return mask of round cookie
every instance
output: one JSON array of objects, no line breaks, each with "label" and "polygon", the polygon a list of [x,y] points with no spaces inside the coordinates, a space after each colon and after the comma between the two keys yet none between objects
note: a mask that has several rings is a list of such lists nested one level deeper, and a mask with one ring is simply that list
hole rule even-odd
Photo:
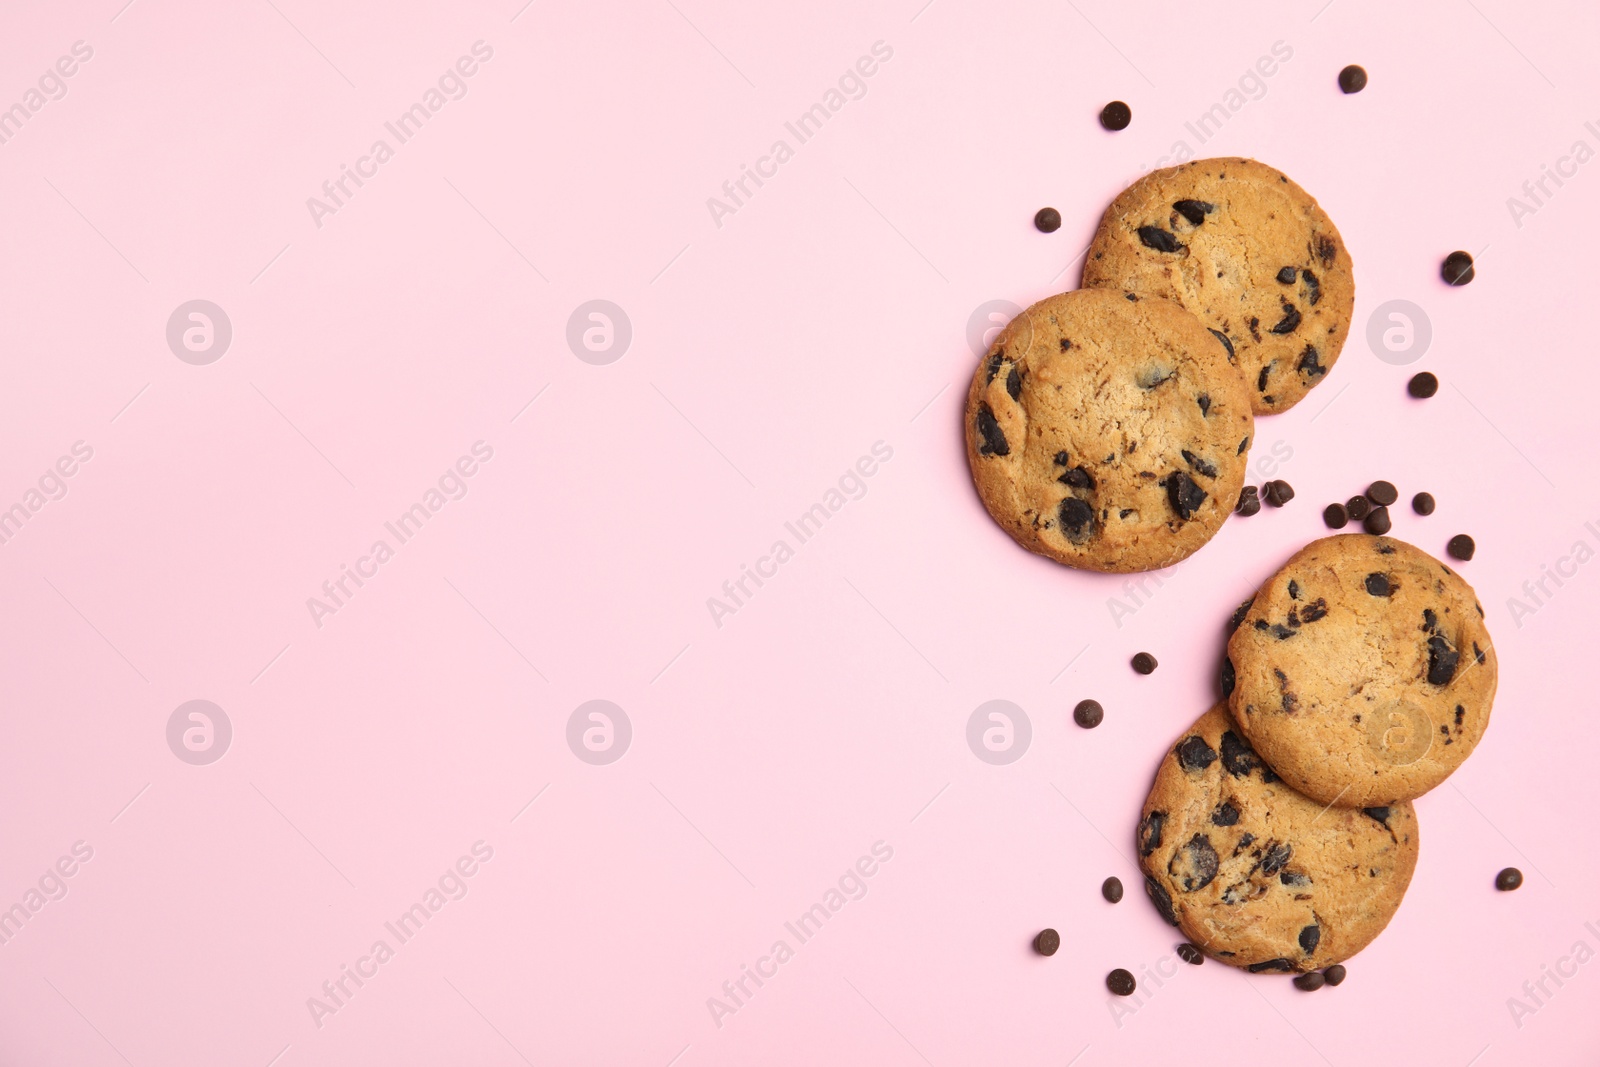
[{"label": "round cookie", "polygon": [[1116,573],[1162,568],[1185,558],[1206,542],[1229,516],[1240,494],[1253,427],[1249,394],[1221,342],[1194,317],[1172,302],[1106,290],[1080,290],[1046,298],[1025,310],[1003,329],[974,373],[965,412],[967,452],[974,483],[989,513],[1023,547],[1071,566]]},{"label": "round cookie", "polygon": [[1176,300],[1228,339],[1251,388],[1256,415],[1287,411],[1324,378],[1338,357],[1351,324],[1354,290],[1351,260],[1336,228],[1312,197],[1276,169],[1247,158],[1201,159],[1148,174],[1120,194],[1106,211],[1084,261],[1083,286],[1118,289]]},{"label": "round cookie", "polygon": [[1385,537],[1346,533],[1325,538],[1304,547],[1264,584],[1242,613],[1228,644],[1222,683],[1240,730],[1283,779],[1318,802],[1356,808],[1412,799],[1439,784],[1472,752],[1487,727],[1497,680],[1497,662],[1480,606],[1471,587],[1450,568],[1411,545]]},{"label": "round cookie", "polygon": [[1249,747],[1220,703],[1204,714],[1164,757],[1143,810],[1137,833],[1137,847],[1149,897],[1163,917],[1214,958],[1252,972],[1304,972],[1328,966],[1356,954],[1381,932],[1397,910],[1415,869],[1419,842],[1415,812],[1409,803],[1369,809],[1327,808],[1288,787]]}]

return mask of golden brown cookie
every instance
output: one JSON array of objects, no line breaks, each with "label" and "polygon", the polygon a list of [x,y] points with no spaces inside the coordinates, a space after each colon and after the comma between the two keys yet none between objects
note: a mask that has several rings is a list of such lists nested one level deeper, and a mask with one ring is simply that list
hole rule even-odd
[{"label": "golden brown cookie", "polygon": [[1395,914],[1415,869],[1419,843],[1415,814],[1410,803],[1370,809],[1327,808],[1293,790],[1262,761],[1239,734],[1222,703],[1201,717],[1164,757],[1143,811],[1136,838],[1139,858],[1146,875],[1146,892],[1165,919],[1212,957],[1252,972],[1305,972],[1325,967],[1353,956],[1381,932]]},{"label": "golden brown cookie", "polygon": [[975,485],[989,513],[1023,547],[1074,567],[1117,572],[1157,569],[1184,559],[1207,541],[1230,514],[1240,494],[1253,427],[1249,393],[1220,342],[1194,317],[1173,302],[1107,290],[1081,290],[1050,297],[1026,309],[999,334],[973,376],[965,412],[968,459]]},{"label": "golden brown cookie", "polygon": [[1255,414],[1286,411],[1324,378],[1339,356],[1352,320],[1354,285],[1350,256],[1332,222],[1310,195],[1274,168],[1247,158],[1201,159],[1148,174],[1119,195],[1105,213],[1085,259],[1083,284],[1175,299],[1227,339],[1252,390]]},{"label": "golden brown cookie", "polygon": [[1471,587],[1449,567],[1411,545],[1386,537],[1347,533],[1315,541],[1293,556],[1253,597],[1229,641],[1223,681],[1235,722],[1263,758],[1296,789],[1323,803],[1357,808],[1413,799],[1442,782],[1472,752],[1487,727],[1497,682],[1497,662],[1480,606]]}]

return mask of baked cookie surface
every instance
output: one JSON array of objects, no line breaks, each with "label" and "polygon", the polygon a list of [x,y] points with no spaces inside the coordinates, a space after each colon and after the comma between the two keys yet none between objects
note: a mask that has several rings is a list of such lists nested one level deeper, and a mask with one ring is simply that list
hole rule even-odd
[{"label": "baked cookie surface", "polygon": [[968,459],[976,488],[988,512],[1023,547],[1071,566],[1116,573],[1165,567],[1192,554],[1221,527],[1240,495],[1253,428],[1249,391],[1222,343],[1198,319],[1170,301],[1102,289],[1075,291],[1046,298],[1025,310],[1001,331],[974,373],[964,414]]},{"label": "baked cookie surface", "polygon": [[1136,843],[1148,895],[1164,918],[1204,951],[1223,962],[1255,972],[1306,972],[1348,959],[1375,938],[1395,914],[1415,868],[1419,843],[1415,814],[1410,803],[1372,809],[1328,808],[1293,790],[1264,763],[1238,733],[1223,703],[1204,714],[1165,755],[1142,813]]},{"label": "baked cookie surface", "polygon": [[1197,160],[1148,174],[1120,194],[1106,210],[1086,256],[1082,284],[1086,287],[1104,287],[1175,300],[1227,337],[1250,384],[1256,414],[1286,411],[1323,380],[1339,356],[1352,320],[1354,284],[1350,257],[1335,226],[1312,197],[1273,167],[1240,157]]},{"label": "baked cookie surface", "polygon": [[1487,727],[1497,682],[1497,661],[1480,606],[1471,587],[1449,567],[1406,542],[1361,533],[1327,537],[1305,546],[1257,591],[1229,640],[1222,681],[1235,722],[1262,757],[1296,789],[1323,803],[1355,808],[1412,799],[1439,784],[1472,752]]}]

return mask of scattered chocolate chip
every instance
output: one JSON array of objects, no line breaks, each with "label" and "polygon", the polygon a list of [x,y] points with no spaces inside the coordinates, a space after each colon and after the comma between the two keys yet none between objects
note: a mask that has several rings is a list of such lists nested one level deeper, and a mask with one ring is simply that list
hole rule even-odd
[{"label": "scattered chocolate chip", "polygon": [[1158,662],[1154,656],[1146,652],[1140,652],[1132,657],[1131,664],[1134,670],[1141,675],[1149,675],[1157,668]]},{"label": "scattered chocolate chip", "polygon": [[1009,445],[988,403],[980,403],[976,418],[976,427],[981,438],[978,448],[980,456],[1009,456]]},{"label": "scattered chocolate chip", "polygon": [[1235,358],[1235,353],[1233,345],[1230,339],[1223,333],[1214,329],[1209,330],[1222,343],[1226,350],[1228,361],[1233,362]]},{"label": "scattered chocolate chip", "polygon": [[1257,486],[1244,486],[1234,511],[1243,516],[1251,516],[1261,511],[1261,503]]},{"label": "scattered chocolate chip", "polygon": [[1040,208],[1034,218],[1034,225],[1041,232],[1048,233],[1056,231],[1061,226],[1061,216],[1058,210],[1052,207]]},{"label": "scattered chocolate chip", "polygon": [[1113,904],[1119,903],[1123,899],[1124,889],[1120,879],[1113,876],[1108,878],[1102,883],[1101,892],[1104,899]]},{"label": "scattered chocolate chip", "polygon": [[1368,514],[1363,522],[1363,527],[1367,533],[1375,535],[1383,535],[1390,531],[1392,524],[1386,507],[1377,507]]},{"label": "scattered chocolate chip", "polygon": [[1119,131],[1126,128],[1131,123],[1131,108],[1123,101],[1113,101],[1104,106],[1099,115],[1099,120],[1104,129],[1111,131]]},{"label": "scattered chocolate chip", "polygon": [[1106,978],[1106,986],[1113,994],[1126,997],[1133,994],[1136,988],[1136,982],[1134,976],[1126,969],[1118,968],[1111,971]]},{"label": "scattered chocolate chip", "polygon": [[1425,516],[1430,515],[1434,512],[1436,504],[1433,496],[1425,491],[1414,495],[1412,502],[1413,511],[1419,515]]},{"label": "scattered chocolate chip", "polygon": [[1299,975],[1293,979],[1293,984],[1302,991],[1315,991],[1322,988],[1326,983],[1326,979],[1323,974],[1316,972],[1310,972]]},{"label": "scattered chocolate chip", "polygon": [[1077,725],[1085,729],[1093,729],[1103,722],[1104,712],[1102,705],[1093,699],[1086,699],[1079,702],[1074,709],[1073,718]]},{"label": "scattered chocolate chip", "polygon": [[1149,856],[1155,849],[1160,848],[1166,813],[1159,811],[1153,811],[1142,820],[1138,829],[1139,848],[1141,856]]},{"label": "scattered chocolate chip", "polygon": [[1208,202],[1190,199],[1184,199],[1174,203],[1173,208],[1193,225],[1201,225],[1204,221],[1205,216],[1215,210],[1215,205]]},{"label": "scattered chocolate chip", "polygon": [[1322,972],[1328,986],[1337,986],[1343,982],[1347,974],[1347,968],[1342,964],[1336,964],[1327,968]]},{"label": "scattered chocolate chip", "polygon": [[1176,238],[1172,233],[1160,227],[1146,225],[1138,228],[1137,232],[1142,244],[1154,250],[1167,253],[1174,253],[1185,247]]},{"label": "scattered chocolate chip", "polygon": [[1357,496],[1349,499],[1346,503],[1346,510],[1349,517],[1352,521],[1360,521],[1365,519],[1372,509],[1371,503],[1363,496]]},{"label": "scattered chocolate chip", "polygon": [[1300,324],[1302,320],[1301,312],[1292,304],[1284,301],[1281,308],[1283,315],[1279,322],[1270,328],[1271,333],[1281,335],[1293,332]]},{"label": "scattered chocolate chip", "polygon": [[1512,891],[1518,889],[1523,884],[1523,873],[1518,869],[1511,866],[1500,871],[1496,876],[1495,883],[1497,890],[1504,891]]},{"label": "scattered chocolate chip", "polygon": [[1352,64],[1343,68],[1338,75],[1338,85],[1345,94],[1353,94],[1361,91],[1366,87],[1368,78],[1367,73],[1362,66]]},{"label": "scattered chocolate chip", "polygon": [[1396,487],[1390,482],[1379,480],[1371,484],[1368,488],[1365,495],[1372,503],[1382,506],[1393,505],[1398,499],[1398,493]]},{"label": "scattered chocolate chip", "polygon": [[1175,749],[1175,756],[1180,766],[1187,771],[1203,771],[1217,759],[1217,753],[1199,736],[1193,735],[1178,744]]},{"label": "scattered chocolate chip", "polygon": [[1267,482],[1263,488],[1266,502],[1275,507],[1281,507],[1294,498],[1294,489],[1285,481],[1280,479]]},{"label": "scattered chocolate chip", "polygon": [[1060,935],[1054,928],[1046,928],[1038,933],[1033,941],[1033,949],[1039,954],[1047,957],[1054,955],[1060,946]]},{"label": "scattered chocolate chip", "polygon": [[1296,269],[1291,266],[1285,266],[1277,273],[1276,278],[1279,283],[1286,285],[1293,284],[1296,278]]},{"label": "scattered chocolate chip", "polygon": [[1447,552],[1453,558],[1463,561],[1469,561],[1473,558],[1475,551],[1475,543],[1469,535],[1459,534],[1451,538],[1447,545]]},{"label": "scattered chocolate chip", "polygon": [[1348,512],[1344,505],[1338,503],[1328,504],[1323,511],[1323,518],[1326,526],[1331,529],[1340,529],[1347,525],[1349,518]]},{"label": "scattered chocolate chip", "polygon": [[1475,274],[1473,257],[1467,252],[1458,250],[1451,253],[1444,260],[1441,269],[1441,275],[1446,283],[1453,286],[1459,286],[1467,284],[1474,280]]},{"label": "scattered chocolate chip", "polygon": [[1387,576],[1381,573],[1371,573],[1365,577],[1365,588],[1369,595],[1380,597],[1387,597],[1391,595],[1391,588]]},{"label": "scattered chocolate chip", "polygon": [[1186,942],[1178,945],[1176,950],[1179,957],[1185,962],[1192,965],[1201,965],[1204,960],[1203,953],[1193,944]]},{"label": "scattered chocolate chip", "polygon": [[1419,372],[1408,381],[1407,390],[1410,396],[1421,399],[1429,398],[1435,395],[1438,389],[1438,380],[1436,375],[1430,372]]},{"label": "scattered chocolate chip", "polygon": [[1199,487],[1187,473],[1182,471],[1173,471],[1160,483],[1165,486],[1172,509],[1177,513],[1180,519],[1187,520],[1193,516],[1207,498],[1205,491]]}]

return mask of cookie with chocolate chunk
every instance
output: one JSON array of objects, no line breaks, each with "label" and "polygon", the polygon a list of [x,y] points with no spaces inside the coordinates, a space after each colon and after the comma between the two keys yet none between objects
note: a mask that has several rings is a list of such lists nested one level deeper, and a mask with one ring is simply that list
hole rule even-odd
[{"label": "cookie with chocolate chunk", "polygon": [[1216,532],[1239,499],[1253,427],[1249,390],[1229,360],[1224,344],[1183,308],[1169,301],[1103,290],[1081,290],[1049,297],[1026,309],[1001,331],[975,371],[965,410],[966,449],[975,486],[990,515],[1023,547],[1071,566],[1110,572],[1142,571],[1168,566],[1192,554]]},{"label": "cookie with chocolate chunk", "polygon": [[1350,257],[1336,228],[1314,198],[1274,168],[1247,158],[1201,159],[1148,174],[1118,196],[1105,212],[1085,259],[1082,284],[1174,299],[1228,339],[1250,386],[1256,415],[1286,411],[1323,380],[1340,354],[1352,320],[1354,284]]},{"label": "cookie with chocolate chunk", "polygon": [[1439,784],[1469,756],[1487,728],[1497,683],[1497,661],[1480,604],[1470,586],[1453,569],[1406,542],[1366,534],[1343,534],[1317,540],[1301,550],[1259,589],[1227,643],[1232,685],[1228,703],[1241,732],[1276,771],[1295,788],[1322,803],[1357,808],[1413,799]]},{"label": "cookie with chocolate chunk", "polygon": [[1409,803],[1369,809],[1329,808],[1295,791],[1256,755],[1220,702],[1197,721],[1163,758],[1135,836],[1147,894],[1163,918],[1215,959],[1254,972],[1309,972],[1350,958],[1379,934],[1395,914],[1415,869],[1419,843],[1415,813]]}]

